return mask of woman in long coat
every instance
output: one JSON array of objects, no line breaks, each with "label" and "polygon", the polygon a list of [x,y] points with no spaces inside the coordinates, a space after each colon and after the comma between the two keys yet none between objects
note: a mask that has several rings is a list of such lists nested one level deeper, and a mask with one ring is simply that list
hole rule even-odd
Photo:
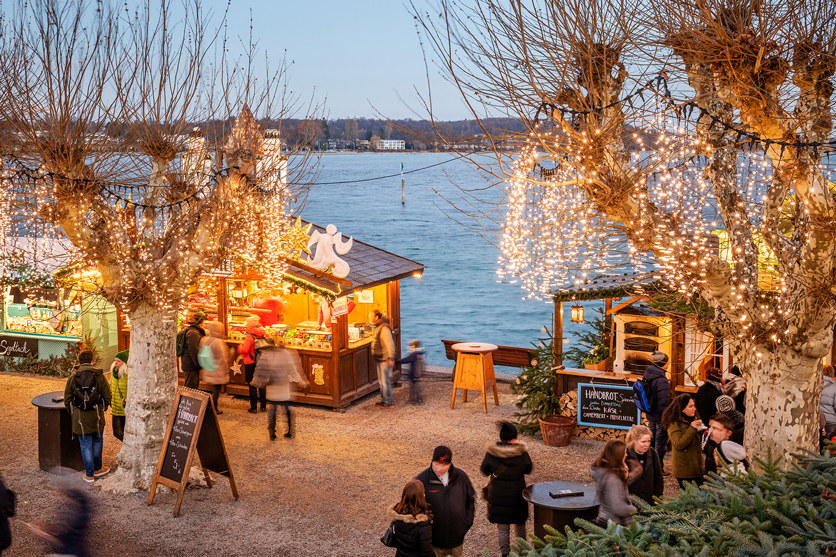
[{"label": "woman in long coat", "polygon": [[497,525],[500,547],[503,557],[510,553],[510,525],[515,525],[516,538],[526,538],[525,526],[529,513],[528,502],[522,497],[522,492],[526,485],[525,476],[531,473],[533,466],[526,444],[518,441],[516,426],[507,422],[500,422],[500,441],[487,447],[487,452],[481,465],[482,474],[492,477],[488,489],[488,521]]}]

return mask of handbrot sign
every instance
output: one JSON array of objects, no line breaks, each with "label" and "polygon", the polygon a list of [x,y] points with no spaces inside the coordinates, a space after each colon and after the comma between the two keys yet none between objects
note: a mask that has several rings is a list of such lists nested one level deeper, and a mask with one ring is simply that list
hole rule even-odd
[{"label": "handbrot sign", "polygon": [[633,391],[631,386],[578,384],[578,424],[581,425],[622,429],[630,429],[633,425],[641,424],[641,414],[633,398]]}]

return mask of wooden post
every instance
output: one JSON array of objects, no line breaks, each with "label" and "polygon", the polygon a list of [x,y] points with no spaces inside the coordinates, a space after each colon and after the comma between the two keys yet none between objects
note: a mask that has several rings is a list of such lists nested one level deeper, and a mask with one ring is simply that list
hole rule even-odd
[{"label": "wooden post", "polygon": [[554,337],[553,349],[554,353],[554,364],[557,369],[564,369],[562,357],[563,353],[563,302],[555,302],[554,323],[553,337]]},{"label": "wooden post", "polygon": [[612,298],[604,298],[604,314],[605,336],[606,343],[609,346],[610,356],[613,357],[613,345],[612,322],[612,316],[610,312],[612,308]]}]

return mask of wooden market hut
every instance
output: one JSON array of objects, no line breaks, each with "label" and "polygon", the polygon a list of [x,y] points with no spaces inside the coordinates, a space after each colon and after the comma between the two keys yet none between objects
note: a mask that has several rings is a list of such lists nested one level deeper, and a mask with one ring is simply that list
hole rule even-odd
[{"label": "wooden market hut", "polygon": [[[301,261],[287,260],[288,268],[276,274],[256,262],[239,260],[228,266],[228,270],[200,278],[194,295],[186,308],[207,310],[209,320],[217,319],[222,322],[229,337],[227,341],[234,363],[224,392],[241,395],[249,394],[243,373],[235,374],[244,366],[235,348],[244,340],[244,322],[251,313],[249,305],[255,291],[264,291],[263,281],[283,283],[286,294],[281,297],[286,306],[282,324],[268,328],[268,333],[275,337],[278,343],[288,345],[298,351],[309,386],[297,395],[296,401],[339,409],[362,397],[379,389],[375,364],[371,354],[371,339],[368,314],[376,308],[389,317],[398,359],[400,355],[401,338],[400,279],[422,275],[424,265],[354,239],[352,249],[340,258],[350,265],[350,273],[343,279],[313,268]],[[332,317],[319,327],[318,316],[323,299],[328,300],[328,311],[332,311]],[[126,325],[120,337],[120,350],[128,346],[130,332]],[[211,390],[211,386],[201,383],[200,389]],[[314,225],[314,229],[324,232],[323,228]]]}]

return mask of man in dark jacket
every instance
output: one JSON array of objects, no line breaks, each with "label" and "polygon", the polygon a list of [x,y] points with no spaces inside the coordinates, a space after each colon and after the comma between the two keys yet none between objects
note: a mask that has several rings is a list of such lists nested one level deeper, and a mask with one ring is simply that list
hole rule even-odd
[{"label": "man in dark jacket", "polygon": [[475,513],[475,491],[467,475],[452,465],[452,452],[446,446],[437,446],[434,451],[431,466],[416,477],[424,486],[426,500],[433,515],[432,531],[433,535],[433,550],[436,557],[461,557],[463,553],[463,542],[466,534],[473,524]]},{"label": "man in dark jacket", "polygon": [[666,376],[666,370],[668,366],[668,357],[664,352],[657,351],[652,354],[653,365],[648,365],[644,373],[644,377],[650,384],[656,398],[656,407],[654,412],[646,414],[649,429],[653,435],[655,449],[658,454],[660,461],[664,460],[668,438],[666,430],[661,426],[662,415],[671,402],[671,394],[670,383]]},{"label": "man in dark jacket", "polygon": [[[79,440],[82,458],[85,468],[83,479],[90,484],[95,478],[109,473],[109,467],[102,465],[103,439],[103,431],[106,425],[105,412],[111,402],[111,393],[102,369],[93,366],[94,354],[88,350],[81,350],[78,355],[79,364],[65,384],[64,405],[70,415],[73,433]],[[85,376],[90,377],[92,373],[95,388],[77,389],[76,378]],[[90,398],[88,408],[79,407],[76,395],[78,392],[81,399],[86,391]]]},{"label": "man in dark jacket", "polygon": [[198,389],[200,377],[200,367],[198,361],[198,355],[201,340],[206,334],[200,325],[205,319],[205,315],[201,312],[194,312],[188,322],[185,337],[185,344],[181,358],[181,369],[184,374],[184,387],[194,389]]}]

